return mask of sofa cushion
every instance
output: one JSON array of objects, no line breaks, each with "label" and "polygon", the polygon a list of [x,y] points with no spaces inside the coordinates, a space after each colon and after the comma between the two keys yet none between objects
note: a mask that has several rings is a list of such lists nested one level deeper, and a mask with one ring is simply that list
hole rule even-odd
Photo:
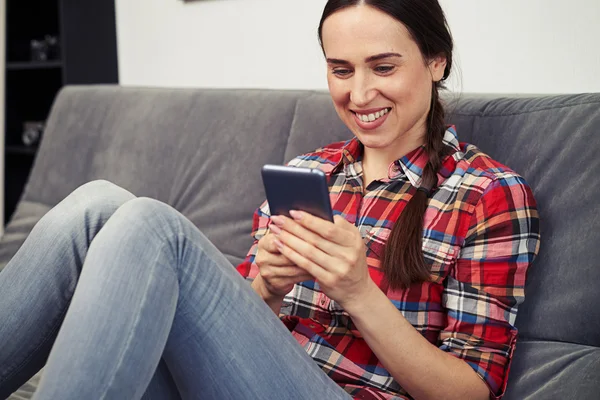
[{"label": "sofa cushion", "polygon": [[353,137],[352,133],[344,124],[337,115],[329,94],[324,92],[314,92],[307,96],[299,99],[296,108],[285,153],[285,160],[288,161],[297,156],[334,142],[347,140]]},{"label": "sofa cushion", "polygon": [[512,361],[506,395],[506,399],[532,400],[545,399],[596,399],[600,390],[600,349],[595,347],[569,343],[542,341],[532,341],[524,339],[519,341],[517,345],[518,353]]},{"label": "sofa cushion", "polygon": [[600,185],[599,181],[600,159],[597,154],[600,144],[600,94],[519,98],[474,99],[466,95],[456,109],[456,114],[474,118],[473,132],[459,132],[462,141],[465,136],[483,150],[522,175],[533,188],[541,218],[541,249],[538,257],[529,271],[526,289],[526,301],[519,310],[517,324],[521,338],[540,339],[600,346],[600,301],[596,294],[600,287],[600,207]]}]

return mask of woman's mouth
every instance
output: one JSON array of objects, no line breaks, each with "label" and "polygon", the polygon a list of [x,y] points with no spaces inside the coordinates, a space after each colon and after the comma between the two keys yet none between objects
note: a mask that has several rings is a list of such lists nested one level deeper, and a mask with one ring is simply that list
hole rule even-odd
[{"label": "woman's mouth", "polygon": [[353,115],[355,120],[359,127],[365,130],[370,130],[375,129],[382,125],[385,121],[391,110],[391,108],[383,108],[373,112],[371,110],[365,111],[351,111]]}]

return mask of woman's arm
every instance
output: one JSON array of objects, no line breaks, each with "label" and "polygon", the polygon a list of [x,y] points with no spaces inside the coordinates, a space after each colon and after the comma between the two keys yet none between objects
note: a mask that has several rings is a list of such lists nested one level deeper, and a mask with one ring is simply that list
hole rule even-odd
[{"label": "woman's arm", "polygon": [[369,346],[383,365],[401,386],[417,400],[424,399],[489,399],[490,391],[484,382],[467,363],[439,349],[426,340],[402,315],[379,288],[371,281],[370,288],[359,301],[343,306]]}]

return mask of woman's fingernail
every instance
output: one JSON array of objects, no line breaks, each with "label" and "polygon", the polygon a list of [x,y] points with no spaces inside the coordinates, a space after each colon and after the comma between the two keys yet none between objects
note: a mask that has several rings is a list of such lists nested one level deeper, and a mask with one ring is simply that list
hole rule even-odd
[{"label": "woman's fingernail", "polygon": [[283,248],[283,244],[280,240],[276,239],[274,239],[274,243],[279,250],[281,250]]},{"label": "woman's fingernail", "polygon": [[272,222],[276,225],[280,227],[282,226],[284,222],[282,218],[279,216],[272,216],[271,219]]},{"label": "woman's fingernail", "polygon": [[275,235],[279,235],[281,232],[281,228],[280,228],[276,225],[275,224],[271,224],[270,227],[271,233],[272,231]]},{"label": "woman's fingernail", "polygon": [[289,212],[293,219],[297,220],[301,220],[302,218],[302,213],[300,211],[292,210]]}]

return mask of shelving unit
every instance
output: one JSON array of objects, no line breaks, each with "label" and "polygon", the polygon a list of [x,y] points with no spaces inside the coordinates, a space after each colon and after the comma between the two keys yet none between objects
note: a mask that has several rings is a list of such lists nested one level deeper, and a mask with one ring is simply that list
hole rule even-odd
[{"label": "shelving unit", "polygon": [[[118,83],[117,51],[114,0],[6,0],[6,53],[5,76],[5,128],[4,132],[5,148],[5,179],[4,224],[9,220],[20,198],[33,164],[37,151],[37,145],[26,146],[22,139],[25,122],[45,122],[56,94],[65,85],[73,84]],[[32,57],[31,40],[44,40],[47,35],[58,37],[58,58],[40,61]],[[71,152],[77,149],[64,149]]]},{"label": "shelving unit", "polygon": [[19,62],[15,62],[7,63],[6,68],[7,71],[24,70],[39,69],[43,69],[62,68],[62,61],[58,60],[52,60],[50,61],[37,61]]},{"label": "shelving unit", "polygon": [[35,147],[17,146],[7,146],[5,149],[5,153],[9,155],[15,154],[22,155],[26,155],[35,156],[37,150]]}]

